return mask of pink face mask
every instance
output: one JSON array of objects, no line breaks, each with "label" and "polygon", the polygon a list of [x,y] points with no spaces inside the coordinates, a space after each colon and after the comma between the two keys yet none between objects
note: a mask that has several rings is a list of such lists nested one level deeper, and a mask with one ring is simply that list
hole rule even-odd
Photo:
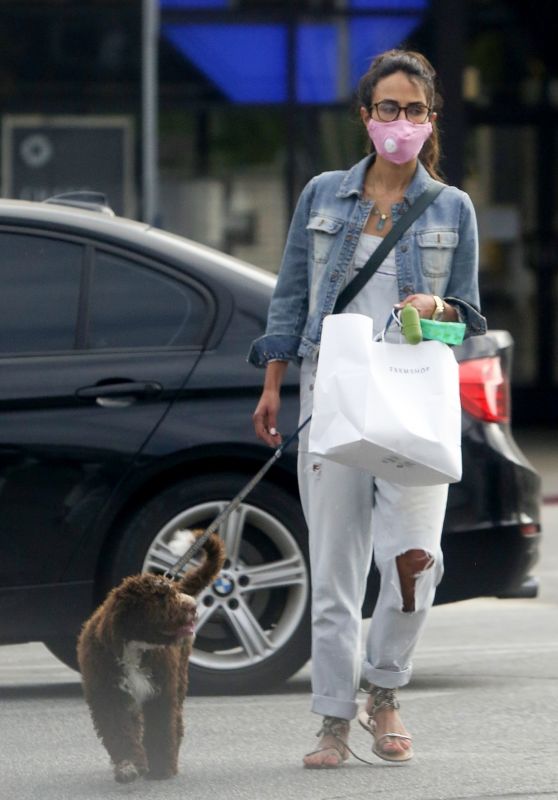
[{"label": "pink face mask", "polygon": [[432,132],[432,124],[429,122],[421,124],[414,124],[405,119],[400,119],[389,122],[380,122],[371,118],[366,125],[368,133],[378,154],[384,158],[396,164],[404,164],[417,157],[423,145]]}]

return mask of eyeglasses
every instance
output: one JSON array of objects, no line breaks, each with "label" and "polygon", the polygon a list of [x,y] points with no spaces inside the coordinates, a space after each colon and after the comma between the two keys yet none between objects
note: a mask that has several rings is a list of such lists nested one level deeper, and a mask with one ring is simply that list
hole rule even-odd
[{"label": "eyeglasses", "polygon": [[375,109],[380,121],[386,122],[390,122],[398,119],[401,111],[404,111],[406,119],[412,123],[419,124],[426,122],[431,113],[432,109],[420,102],[411,103],[406,106],[400,106],[397,102],[390,100],[386,100],[371,104],[374,110]]}]

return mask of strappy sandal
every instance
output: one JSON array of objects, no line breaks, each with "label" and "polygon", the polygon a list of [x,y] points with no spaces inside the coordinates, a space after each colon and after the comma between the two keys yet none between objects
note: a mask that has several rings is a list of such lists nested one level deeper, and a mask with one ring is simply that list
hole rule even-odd
[{"label": "strappy sandal", "polygon": [[410,760],[414,755],[412,746],[405,750],[390,752],[383,749],[383,742],[396,739],[408,741],[412,744],[412,736],[389,732],[377,737],[376,730],[377,726],[374,717],[379,710],[388,709],[399,710],[400,704],[396,697],[396,690],[377,687],[371,687],[370,693],[373,703],[371,713],[365,709],[358,713],[359,724],[373,736],[372,752],[380,758],[390,762],[404,762]]},{"label": "strappy sandal", "polygon": [[349,721],[344,719],[330,716],[325,716],[320,729],[316,735],[319,738],[328,735],[335,739],[336,744],[319,748],[306,754],[305,757],[320,753],[324,753],[335,756],[335,762],[304,763],[304,767],[310,769],[333,769],[341,767],[348,760],[349,754],[348,748],[346,742],[343,737],[347,736],[350,726]]}]

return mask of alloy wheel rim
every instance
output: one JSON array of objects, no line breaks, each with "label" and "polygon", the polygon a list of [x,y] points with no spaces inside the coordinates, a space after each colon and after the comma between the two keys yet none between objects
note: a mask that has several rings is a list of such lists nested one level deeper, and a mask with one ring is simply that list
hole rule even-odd
[{"label": "alloy wheel rim", "polygon": [[[190,663],[206,669],[221,671],[246,668],[269,659],[289,642],[306,611],[309,589],[309,578],[304,554],[289,529],[276,517],[254,505],[242,503],[225,521],[218,531],[225,543],[227,559],[218,579],[199,595],[196,637]],[[142,565],[144,571],[160,573],[173,565],[181,555],[171,548],[175,532],[186,529],[205,528],[229,504],[228,500],[215,500],[192,506],[172,518],[155,536]]]}]

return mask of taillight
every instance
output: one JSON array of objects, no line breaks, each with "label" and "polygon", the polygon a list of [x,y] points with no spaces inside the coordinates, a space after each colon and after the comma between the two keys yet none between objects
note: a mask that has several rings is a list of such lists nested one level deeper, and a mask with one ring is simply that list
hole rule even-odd
[{"label": "taillight", "polygon": [[475,417],[484,421],[505,423],[510,421],[510,394],[509,381],[503,373],[499,357],[487,357],[465,361],[459,364],[461,402],[463,410]]},{"label": "taillight", "polygon": [[519,531],[521,535],[527,538],[531,538],[539,535],[541,530],[540,524],[534,523],[526,523],[519,526]]}]

